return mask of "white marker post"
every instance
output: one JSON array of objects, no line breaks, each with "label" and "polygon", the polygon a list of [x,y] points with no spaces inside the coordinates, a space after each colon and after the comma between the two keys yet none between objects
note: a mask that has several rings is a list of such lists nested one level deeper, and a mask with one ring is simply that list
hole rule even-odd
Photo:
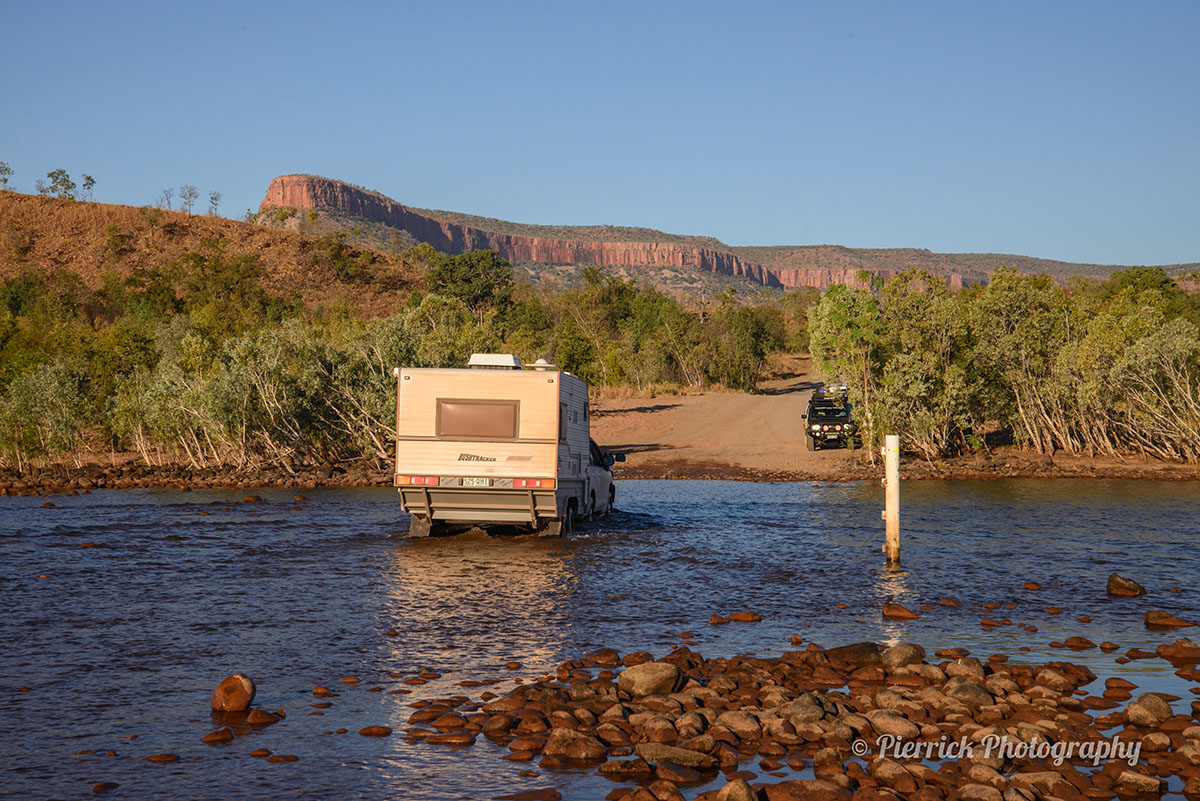
[{"label": "white marker post", "polygon": [[885,463],[885,477],[883,481],[885,489],[885,509],[880,513],[885,522],[885,543],[884,548],[887,564],[894,565],[899,563],[900,540],[899,533],[900,482],[899,477],[899,437],[895,435],[886,435],[882,453]]}]

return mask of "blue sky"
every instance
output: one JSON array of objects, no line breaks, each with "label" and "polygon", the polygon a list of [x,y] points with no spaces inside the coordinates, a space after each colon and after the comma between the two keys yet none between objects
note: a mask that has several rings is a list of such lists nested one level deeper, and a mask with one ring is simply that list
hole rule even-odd
[{"label": "blue sky", "polygon": [[1084,262],[1149,265],[1200,261],[1200,2],[1024,2],[668,3],[317,3],[296,0],[286,3],[22,3],[9,7],[0,52],[0,158],[15,170],[11,186],[26,192],[51,169],[95,176],[97,201],[152,204],[164,187],[188,184],[223,192],[222,215],[237,217],[258,204],[270,178],[306,171],[355,182],[414,206],[449,209],[531,223],[637,225],[719,238],[732,245],[839,244],[861,247],[921,247],[944,252],[1005,252]]}]

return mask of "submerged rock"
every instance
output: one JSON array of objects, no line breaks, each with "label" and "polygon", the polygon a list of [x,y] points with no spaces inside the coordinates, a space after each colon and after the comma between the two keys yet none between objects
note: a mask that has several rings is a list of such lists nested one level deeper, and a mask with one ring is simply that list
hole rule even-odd
[{"label": "submerged rock", "polygon": [[899,604],[889,603],[884,603],[882,607],[882,614],[884,618],[905,620],[918,619],[919,614]]},{"label": "submerged rock", "polygon": [[1114,572],[1108,577],[1107,584],[1107,593],[1114,596],[1133,597],[1144,595],[1146,591],[1142,585],[1131,579],[1121,576]]},{"label": "submerged rock", "polygon": [[1181,619],[1174,615],[1164,611],[1156,610],[1149,610],[1144,617],[1144,624],[1148,627],[1160,627],[1165,628],[1188,627],[1194,624]]}]

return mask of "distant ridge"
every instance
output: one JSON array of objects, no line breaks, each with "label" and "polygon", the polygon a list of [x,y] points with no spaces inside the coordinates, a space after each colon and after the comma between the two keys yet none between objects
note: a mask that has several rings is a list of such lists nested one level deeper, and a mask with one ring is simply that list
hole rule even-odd
[{"label": "distant ridge", "polygon": [[[805,286],[822,288],[835,284],[856,284],[862,269],[885,279],[912,267],[944,277],[952,288],[986,282],[993,271],[1006,265],[1026,273],[1047,273],[1063,280],[1073,275],[1102,277],[1124,268],[1116,265],[1077,264],[1008,254],[941,254],[922,249],[859,249],[833,245],[752,247],[731,247],[714,238],[669,234],[645,228],[610,226],[538,226],[452,212],[421,209],[404,205],[379,193],[336,180],[310,175],[284,175],[271,180],[259,212],[285,208],[330,212],[357,220],[387,226],[452,255],[474,249],[491,249],[515,264],[554,265],[590,265],[625,268],[668,268],[744,279],[765,287],[788,289]],[[1169,272],[1197,269],[1199,264],[1168,265]]]}]

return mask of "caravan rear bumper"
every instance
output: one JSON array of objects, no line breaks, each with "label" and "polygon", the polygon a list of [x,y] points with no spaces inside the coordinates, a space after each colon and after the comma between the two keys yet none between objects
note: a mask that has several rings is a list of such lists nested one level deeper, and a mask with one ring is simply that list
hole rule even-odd
[{"label": "caravan rear bumper", "polygon": [[555,490],[539,490],[492,488],[483,489],[431,486],[402,486],[397,488],[406,512],[439,521],[473,523],[523,523],[535,525],[541,520],[558,517],[557,498]]}]

